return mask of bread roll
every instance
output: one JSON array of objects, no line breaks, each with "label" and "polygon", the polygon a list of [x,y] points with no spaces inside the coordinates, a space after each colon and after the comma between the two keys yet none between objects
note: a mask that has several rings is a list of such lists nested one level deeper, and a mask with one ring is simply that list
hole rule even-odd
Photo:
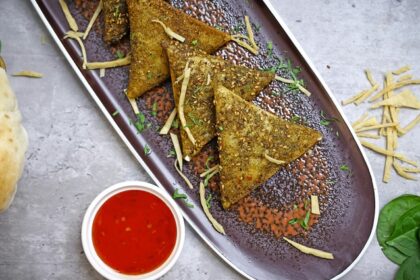
[{"label": "bread roll", "polygon": [[28,139],[27,134],[21,123],[21,115],[19,110],[18,110],[16,98],[11,89],[4,69],[0,68],[0,212],[1,212],[7,209],[12,201],[16,190],[16,185],[21,175],[24,164],[25,155],[28,145]]}]

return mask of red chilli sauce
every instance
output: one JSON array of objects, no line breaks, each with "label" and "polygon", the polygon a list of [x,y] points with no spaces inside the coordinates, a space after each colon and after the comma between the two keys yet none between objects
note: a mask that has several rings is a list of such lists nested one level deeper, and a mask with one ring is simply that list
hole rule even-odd
[{"label": "red chilli sauce", "polygon": [[174,216],[168,206],[159,198],[149,192],[137,190],[129,190],[117,194],[108,199],[100,208],[97,213],[93,222],[92,236],[95,249],[100,258],[110,267],[121,273],[131,275],[145,274],[154,270],[163,264],[171,254],[175,246],[177,234],[176,224]]}]

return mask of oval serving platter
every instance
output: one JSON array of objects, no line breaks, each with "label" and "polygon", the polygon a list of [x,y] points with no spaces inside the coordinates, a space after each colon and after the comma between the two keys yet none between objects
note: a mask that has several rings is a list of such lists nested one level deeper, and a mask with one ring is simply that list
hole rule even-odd
[{"label": "oval serving platter", "polygon": [[[57,0],[32,0],[33,5],[57,44],[88,91],[115,130],[156,184],[172,195],[176,189],[188,196],[189,202],[195,207],[190,207],[181,200],[177,200],[185,218],[202,239],[225,261],[241,274],[250,279],[322,279],[339,278],[345,274],[358,262],[372,239],[378,215],[378,202],[375,182],[369,165],[358,141],[337,102],[289,30],[268,0],[231,1],[223,0],[208,1],[204,0],[171,1],[172,5],[209,24],[230,33],[245,33],[243,19],[246,14],[250,17],[260,49],[260,55],[254,56],[232,42],[215,54],[239,64],[274,71],[286,77],[292,69],[299,69],[298,78],[304,80],[305,87],[313,94],[309,97],[279,82],[274,82],[253,101],[257,105],[288,120],[303,124],[321,131],[324,136],[322,141],[300,158],[285,167],[236,206],[227,211],[222,209],[215,178],[210,185],[213,198],[210,202],[212,215],[225,227],[226,235],[221,235],[214,230],[202,211],[198,193],[199,173],[209,161],[216,163],[215,141],[211,142],[199,155],[186,165],[186,174],[196,187],[191,191],[176,172],[171,155],[172,145],[169,135],[159,135],[158,130],[163,124],[174,106],[169,81],[137,99],[138,106],[145,116],[147,129],[140,134],[133,124],[135,116],[124,93],[128,80],[128,67],[107,69],[105,77],[101,78],[98,71],[82,69],[81,53],[76,41],[63,39],[69,28]],[[325,260],[301,253],[276,236],[276,231],[271,228],[266,215],[307,206],[306,201],[312,192],[319,193],[321,215],[313,222],[308,230],[292,238],[297,242],[334,253],[334,260]],[[128,38],[111,50],[102,40],[102,20],[100,16],[85,43],[89,61],[103,61],[115,59],[116,48],[127,53],[129,47]],[[68,1],[69,7],[81,30],[85,29],[92,11],[88,6],[96,7],[98,1]],[[253,211],[259,214],[248,220],[243,214]],[[145,153],[146,145],[152,150],[151,154]]]}]

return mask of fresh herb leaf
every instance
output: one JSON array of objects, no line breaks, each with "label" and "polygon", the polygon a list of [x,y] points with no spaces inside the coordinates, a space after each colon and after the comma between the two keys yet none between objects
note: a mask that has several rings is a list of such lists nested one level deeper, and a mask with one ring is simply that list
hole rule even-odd
[{"label": "fresh herb leaf", "polygon": [[177,129],[179,128],[179,123],[178,119],[174,119],[174,121],[172,123],[171,127]]},{"label": "fresh herb leaf", "polygon": [[205,163],[206,169],[210,169],[209,164],[214,158],[213,156],[208,156]]},{"label": "fresh herb leaf", "polygon": [[149,155],[153,152],[152,151],[149,145],[146,144],[144,147],[144,151],[145,155]]},{"label": "fresh herb leaf", "polygon": [[302,118],[298,115],[296,113],[293,117],[292,115],[291,121],[295,123],[300,121],[301,119]]},{"label": "fresh herb leaf", "polygon": [[273,44],[270,40],[267,44],[267,56],[270,57],[272,56],[273,52]]},{"label": "fresh herb leaf", "polygon": [[325,126],[329,126],[331,122],[328,120],[324,120],[326,119],[320,121],[320,125]]},{"label": "fresh herb leaf", "polygon": [[137,119],[134,123],[130,120],[131,124],[133,124],[136,128],[138,132],[138,133],[142,133],[145,129],[150,127],[150,124],[148,123],[146,123],[144,114],[140,112],[137,115],[136,113]]},{"label": "fresh herb leaf", "polygon": [[153,77],[153,73],[149,71],[148,71],[146,75],[147,79],[152,79]]},{"label": "fresh herb leaf", "polygon": [[117,109],[116,111],[112,113],[113,118],[114,117],[118,115],[119,113],[119,112]]},{"label": "fresh herb leaf", "polygon": [[294,218],[290,220],[289,219],[288,224],[293,225],[297,223],[298,221],[298,219],[296,218]]},{"label": "fresh herb leaf", "polygon": [[167,158],[171,157],[175,157],[176,156],[176,152],[174,148],[172,148],[169,152],[167,156]]},{"label": "fresh herb leaf", "polygon": [[272,91],[271,94],[273,96],[280,96],[281,94],[281,92],[279,91]]},{"label": "fresh herb leaf", "polygon": [[417,279],[420,274],[420,252],[415,255],[410,257],[405,261],[404,262],[399,269],[396,275],[395,280],[408,280],[413,279],[411,280]]},{"label": "fresh herb leaf", "polygon": [[155,101],[152,106],[152,113],[151,111],[152,116],[156,117],[157,113],[157,102]]},{"label": "fresh herb leaf", "polygon": [[328,126],[333,122],[335,122],[339,120],[336,118],[331,118],[326,116],[324,112],[324,111],[321,110],[320,113],[321,119],[320,124],[324,126]]},{"label": "fresh herb leaf", "polygon": [[179,192],[177,187],[174,192],[172,197],[175,199],[182,199],[185,205],[190,208],[194,208],[194,205],[189,202],[187,197],[186,194],[180,193]]},{"label": "fresh herb leaf", "polygon": [[187,199],[187,198],[186,194],[180,193],[179,192],[178,188],[176,188],[174,192],[172,197],[175,199]]},{"label": "fresh herb leaf", "polygon": [[350,170],[348,166],[344,164],[345,165],[341,165],[340,168],[340,170],[345,171],[349,171]]},{"label": "fresh herb leaf", "polygon": [[190,118],[194,125],[202,125],[203,123],[204,122],[200,119],[196,117],[190,112],[188,115],[189,119]]},{"label": "fresh herb leaf", "polygon": [[192,41],[191,44],[193,46],[197,46],[198,42],[198,40],[196,39]]},{"label": "fresh herb leaf", "polygon": [[300,221],[300,225],[306,230],[307,230],[309,226],[310,213],[309,209],[306,213],[305,217],[304,219]]},{"label": "fresh herb leaf", "polygon": [[119,50],[117,50],[116,53],[116,57],[119,59],[125,58],[123,57],[125,56],[123,52]]},{"label": "fresh herb leaf", "polygon": [[211,207],[211,204],[210,203],[212,199],[212,194],[210,193],[208,197],[206,199],[206,204],[208,209],[212,208]]},{"label": "fresh herb leaf", "polygon": [[194,208],[194,205],[189,202],[186,200],[184,200],[184,204],[189,208]]}]

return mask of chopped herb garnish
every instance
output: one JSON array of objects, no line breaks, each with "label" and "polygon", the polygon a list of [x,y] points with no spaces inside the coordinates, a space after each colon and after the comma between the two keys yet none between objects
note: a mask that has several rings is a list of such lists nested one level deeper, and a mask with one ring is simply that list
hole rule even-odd
[{"label": "chopped herb garnish", "polygon": [[221,132],[222,131],[224,130],[223,126],[219,126],[218,128]]},{"label": "chopped herb garnish", "polygon": [[189,202],[186,194],[180,193],[179,192],[177,187],[174,192],[172,197],[174,198],[172,199],[179,199],[183,200],[184,203],[187,207],[192,208],[195,206]]},{"label": "chopped herb garnish", "polygon": [[123,52],[119,50],[117,50],[116,53],[116,57],[119,59],[125,58],[123,57],[125,56]]},{"label": "chopped herb garnish", "polygon": [[172,123],[171,127],[177,129],[179,128],[179,120],[178,119],[174,119],[174,121]]},{"label": "chopped herb garnish", "polygon": [[291,121],[297,123],[295,122],[299,122],[301,119],[302,118],[298,115],[296,114],[292,116]]},{"label": "chopped herb garnish", "polygon": [[152,79],[153,77],[153,73],[149,71],[148,71],[146,75],[147,79]]},{"label": "chopped herb garnish", "polygon": [[273,52],[273,44],[270,40],[267,44],[267,56],[271,57]]},{"label": "chopped herb garnish", "polygon": [[120,13],[120,5],[119,4],[114,8],[116,8],[113,14],[115,18],[116,17],[119,17]]},{"label": "chopped herb garnish", "polygon": [[150,155],[152,152],[151,148],[146,144],[144,147],[144,151],[145,155]]},{"label": "chopped herb garnish", "polygon": [[300,221],[300,225],[305,229],[308,229],[309,223],[309,219],[311,216],[311,211],[307,210],[309,211],[306,211],[305,219],[304,219]]},{"label": "chopped herb garnish", "polygon": [[189,208],[194,208],[194,205],[185,200],[184,199],[184,204]]},{"label": "chopped herb garnish", "polygon": [[119,113],[119,112],[117,109],[116,111],[112,113],[113,118],[114,117],[118,115]]},{"label": "chopped herb garnish", "polygon": [[197,46],[198,42],[198,40],[196,39],[192,41],[191,44],[193,46]]},{"label": "chopped herb garnish", "polygon": [[222,32],[223,28],[223,27],[219,25],[217,25],[213,27],[217,29],[217,30],[221,30]]},{"label": "chopped herb garnish", "polygon": [[175,157],[176,156],[176,152],[174,148],[172,148],[169,152],[167,156],[168,158],[171,157]]},{"label": "chopped herb garnish", "polygon": [[290,220],[289,219],[288,224],[292,225],[297,223],[298,221],[298,219],[296,218],[294,218]]},{"label": "chopped herb garnish", "polygon": [[271,92],[271,95],[274,96],[280,96],[281,94],[281,92],[279,91],[275,91]]},{"label": "chopped herb garnish", "polygon": [[202,125],[203,123],[204,122],[200,119],[196,117],[190,112],[188,115],[189,119],[190,118],[194,125]]},{"label": "chopped herb garnish", "polygon": [[336,118],[330,118],[325,115],[324,111],[321,110],[320,113],[321,119],[320,124],[324,126],[328,126],[332,123],[330,122],[338,121],[338,119]]},{"label": "chopped herb garnish", "polygon": [[211,205],[210,203],[212,199],[212,194],[210,193],[208,197],[206,199],[206,204],[208,209],[210,209]]},{"label": "chopped herb garnish", "polygon": [[151,111],[152,116],[156,117],[157,113],[157,102],[155,101],[152,106],[152,113]]},{"label": "chopped herb garnish", "polygon": [[175,199],[187,199],[187,198],[186,194],[180,193],[179,192],[177,187],[174,192],[172,197]]},{"label": "chopped herb garnish", "polygon": [[209,156],[206,160],[205,164],[206,168],[206,169],[210,169],[209,164],[214,158],[213,156]]},{"label": "chopped herb garnish", "polygon": [[146,123],[145,117],[143,113],[139,112],[137,115],[136,113],[137,119],[134,123],[130,120],[130,124],[134,124],[138,132],[138,133],[142,133],[145,129],[149,128],[151,125],[150,123]]},{"label": "chopped herb garnish", "polygon": [[243,24],[239,23],[237,25],[233,27],[233,31],[236,32],[240,32],[241,30],[242,25]]},{"label": "chopped herb garnish", "polygon": [[254,28],[255,32],[259,32],[261,29],[262,28],[261,25],[257,24],[254,24]]},{"label": "chopped herb garnish", "polygon": [[321,120],[320,123],[320,125],[324,126],[328,126],[331,122],[328,120]]},{"label": "chopped herb garnish", "polygon": [[308,229],[310,216],[310,212],[309,209],[306,213],[306,214],[304,219],[300,221],[300,224],[305,230]]},{"label": "chopped herb garnish", "polygon": [[340,170],[345,171],[349,171],[350,170],[348,166],[346,165],[341,165],[340,168]]}]

